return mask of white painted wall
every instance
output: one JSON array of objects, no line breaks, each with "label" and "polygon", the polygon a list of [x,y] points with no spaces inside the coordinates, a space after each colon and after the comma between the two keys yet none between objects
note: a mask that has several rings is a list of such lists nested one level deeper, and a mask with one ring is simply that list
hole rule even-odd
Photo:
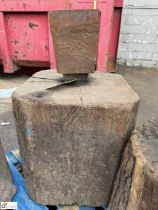
[{"label": "white painted wall", "polygon": [[124,0],[124,6],[123,10],[121,27],[119,45],[118,51],[117,64],[132,67],[138,67],[153,68],[158,69],[158,0]]}]

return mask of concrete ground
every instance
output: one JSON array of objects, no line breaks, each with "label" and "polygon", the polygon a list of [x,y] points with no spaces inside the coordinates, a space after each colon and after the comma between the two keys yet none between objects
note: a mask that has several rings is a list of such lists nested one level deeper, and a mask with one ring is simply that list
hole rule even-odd
[{"label": "concrete ground", "polygon": [[[10,125],[2,126],[0,124],[0,138],[1,140],[5,151],[13,150],[18,148],[18,145],[16,132],[13,114],[11,98],[7,99],[0,99],[0,123],[2,122],[6,122],[10,123]],[[28,77],[12,75],[8,75],[0,74],[0,89],[11,88],[20,86]]]},{"label": "concrete ground", "polygon": [[158,117],[158,71],[150,70],[144,70],[146,71],[140,70],[135,70],[132,69],[128,70],[120,70],[118,73],[122,74],[127,81],[138,94],[140,97],[140,103],[139,110],[136,123],[136,126],[139,126],[143,124],[147,121],[155,117]]},{"label": "concrete ground", "polygon": [[[140,126],[141,125],[148,120],[154,117],[158,116],[158,71],[152,71],[148,70],[144,71],[134,70],[120,70],[118,73],[122,74],[128,82],[139,95],[140,97],[140,106],[137,119],[136,126]],[[0,123],[3,122],[8,122],[11,124],[4,126],[0,126],[0,137],[2,141],[5,151],[12,150],[18,148],[18,145],[16,132],[12,108],[11,99],[0,99]],[[28,77],[23,76],[9,75],[0,74],[0,89],[4,88],[8,88],[17,87],[23,83]]]}]

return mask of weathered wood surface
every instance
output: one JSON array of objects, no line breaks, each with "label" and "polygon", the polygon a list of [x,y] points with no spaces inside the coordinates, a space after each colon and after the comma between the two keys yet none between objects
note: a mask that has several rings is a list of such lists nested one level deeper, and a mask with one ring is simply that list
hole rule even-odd
[{"label": "weathered wood surface", "polygon": [[2,147],[1,140],[0,143],[0,202],[10,202],[12,198],[16,191],[16,187],[12,184],[12,179],[8,164],[7,163],[6,158]]},{"label": "weathered wood surface", "polygon": [[115,182],[112,196],[108,210],[158,210],[158,118],[149,122],[134,132],[126,148],[122,159],[122,163],[120,168]]},{"label": "weathered wood surface", "polygon": [[84,74],[93,73],[96,69],[96,58],[98,41],[100,24],[100,10],[66,10],[64,11],[55,11],[49,12],[50,27],[52,35],[54,46],[56,59],[57,69],[58,72],[64,74]]},{"label": "weathered wood surface", "polygon": [[28,189],[31,195],[36,201],[44,204],[57,205],[68,205],[105,206],[108,204],[111,193],[113,181],[117,172],[120,160],[121,153],[135,125],[135,120],[138,107],[139,97],[128,85],[121,75],[108,74],[96,72],[90,76],[88,83],[78,83],[67,86],[63,86],[47,90],[45,89],[61,83],[62,75],[48,71],[43,71],[34,75],[34,77],[49,78],[49,80],[35,78],[31,78],[16,91],[13,97],[13,108],[15,116],[20,149],[24,164],[24,172]]}]

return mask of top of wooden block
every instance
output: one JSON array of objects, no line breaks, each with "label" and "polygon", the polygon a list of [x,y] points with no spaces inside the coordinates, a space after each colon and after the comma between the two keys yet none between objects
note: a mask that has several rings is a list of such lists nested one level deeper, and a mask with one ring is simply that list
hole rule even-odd
[{"label": "top of wooden block", "polygon": [[[86,106],[91,107],[89,106],[110,107],[108,106],[117,107],[123,107],[128,105],[131,107],[135,103],[139,101],[139,97],[127,83],[123,77],[118,74],[114,74],[97,72],[93,74],[89,75],[89,81],[86,83],[77,83],[66,85],[58,86],[57,88],[46,90],[48,88],[61,84],[62,79],[62,75],[59,74],[50,70],[45,70],[37,73],[33,75],[33,78],[28,79],[25,83],[16,90],[13,97],[15,97],[23,100],[28,99],[40,101],[44,103],[59,104],[63,105]],[[47,77],[49,79],[43,79]]]}]

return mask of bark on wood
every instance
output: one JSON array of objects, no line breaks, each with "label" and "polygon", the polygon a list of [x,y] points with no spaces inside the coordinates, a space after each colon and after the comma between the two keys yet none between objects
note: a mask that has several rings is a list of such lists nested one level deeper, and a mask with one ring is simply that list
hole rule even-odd
[{"label": "bark on wood", "polygon": [[59,87],[54,89],[44,90],[60,83],[61,75],[50,71],[44,71],[37,74],[33,77],[49,78],[49,80],[44,80],[36,78],[32,78],[17,90],[13,97],[13,107],[15,115],[20,149],[24,164],[24,172],[28,189],[32,197],[40,203],[51,205],[68,205],[103,206],[107,205],[111,194],[112,184],[118,169],[121,153],[124,146],[134,128],[139,99],[137,95],[128,85],[123,78],[119,75],[106,74],[98,72],[89,77],[88,83],[77,83],[72,85]]},{"label": "bark on wood", "polygon": [[114,184],[113,192],[108,210],[156,210],[158,209],[158,118],[149,122],[140,128],[135,131],[131,137],[130,142],[128,143],[123,156],[121,165]]},{"label": "bark on wood", "polygon": [[0,202],[10,202],[12,198],[16,191],[16,189],[14,185],[12,184],[12,180],[11,175],[8,164],[7,163],[6,158],[2,147],[1,140],[0,143]]}]

